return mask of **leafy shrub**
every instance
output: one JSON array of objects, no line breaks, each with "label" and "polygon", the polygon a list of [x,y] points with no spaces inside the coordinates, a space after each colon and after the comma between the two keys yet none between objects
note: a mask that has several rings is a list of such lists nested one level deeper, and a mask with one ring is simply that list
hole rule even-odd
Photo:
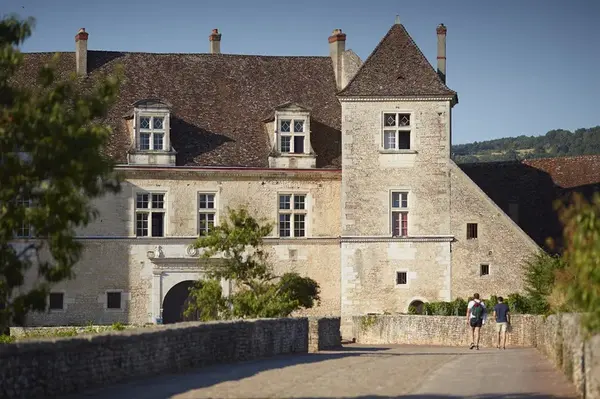
[{"label": "leafy shrub", "polygon": [[15,342],[16,338],[14,336],[6,335],[0,335],[0,344],[7,344]]},{"label": "leafy shrub", "polygon": [[121,323],[119,322],[115,322],[117,323],[113,323],[111,327],[113,330],[120,331],[125,330],[125,326]]}]

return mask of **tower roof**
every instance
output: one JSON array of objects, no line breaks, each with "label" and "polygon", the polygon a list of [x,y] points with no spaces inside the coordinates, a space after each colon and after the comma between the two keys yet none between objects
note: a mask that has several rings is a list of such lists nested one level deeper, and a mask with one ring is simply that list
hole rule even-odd
[{"label": "tower roof", "polygon": [[456,92],[446,86],[408,33],[403,24],[395,23],[382,39],[346,87],[337,94],[342,97],[351,96],[395,96],[400,97],[409,96],[456,96]]}]

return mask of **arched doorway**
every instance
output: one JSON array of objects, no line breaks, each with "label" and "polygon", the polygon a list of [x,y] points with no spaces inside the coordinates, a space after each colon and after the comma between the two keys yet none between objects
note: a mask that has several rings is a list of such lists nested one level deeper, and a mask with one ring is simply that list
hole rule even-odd
[{"label": "arched doorway", "polygon": [[189,299],[189,289],[194,286],[195,282],[196,281],[188,280],[179,283],[172,287],[167,293],[163,302],[163,313],[162,311],[163,324],[177,323],[178,322],[196,320],[197,318],[193,316],[189,317],[184,317],[184,312],[188,305]]},{"label": "arched doorway", "polygon": [[412,314],[423,314],[424,308],[424,303],[419,300],[415,300],[410,303],[409,308],[409,313]]}]

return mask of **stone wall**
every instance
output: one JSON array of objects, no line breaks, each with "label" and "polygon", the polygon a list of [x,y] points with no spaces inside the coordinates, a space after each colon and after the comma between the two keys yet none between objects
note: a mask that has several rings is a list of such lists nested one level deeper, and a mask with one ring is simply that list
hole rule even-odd
[{"label": "stone wall", "polygon": [[[382,315],[373,315],[369,316],[353,316],[353,323],[354,337],[358,343],[369,344],[400,344],[421,345],[468,346],[471,342],[471,329],[468,327],[464,316]],[[511,315],[512,331],[507,338],[507,345],[523,347],[535,347],[537,316],[523,315]],[[496,347],[495,340],[497,336],[495,323],[491,322],[484,325],[481,331],[480,347]]]},{"label": "stone wall", "polygon": [[340,317],[330,317],[326,318],[310,317],[309,320],[309,333],[308,338],[309,352],[317,352],[321,350],[341,348]]},{"label": "stone wall", "polygon": [[311,324],[317,332],[310,332],[308,318],[287,318],[203,323],[193,322],[158,327],[68,338],[18,342],[13,344],[0,345],[0,398],[20,398],[53,397],[97,386],[112,384],[130,379],[215,364],[254,359],[273,355],[308,352],[310,335],[312,345],[317,348],[329,346],[340,333],[335,334],[336,319],[329,319]]},{"label": "stone wall", "polygon": [[[582,397],[591,398],[600,398],[600,334],[586,339],[580,323],[581,317],[576,314],[563,314],[546,317],[530,315],[511,315],[512,329],[507,338],[507,346],[516,347],[535,347],[568,377]],[[394,315],[372,315],[353,317],[354,337],[359,344],[399,344],[422,345],[468,346],[471,341],[471,329],[467,326],[465,317],[446,316]],[[495,323],[491,322],[484,325],[481,331],[480,347],[495,347],[497,334]]]}]

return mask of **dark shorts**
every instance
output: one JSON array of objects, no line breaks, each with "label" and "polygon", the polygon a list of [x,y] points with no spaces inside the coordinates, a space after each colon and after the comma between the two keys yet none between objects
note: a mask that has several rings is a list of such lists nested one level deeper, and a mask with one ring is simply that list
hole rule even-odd
[{"label": "dark shorts", "polygon": [[476,320],[475,318],[471,318],[470,321],[470,326],[474,328],[477,327],[482,327],[482,320]]}]

